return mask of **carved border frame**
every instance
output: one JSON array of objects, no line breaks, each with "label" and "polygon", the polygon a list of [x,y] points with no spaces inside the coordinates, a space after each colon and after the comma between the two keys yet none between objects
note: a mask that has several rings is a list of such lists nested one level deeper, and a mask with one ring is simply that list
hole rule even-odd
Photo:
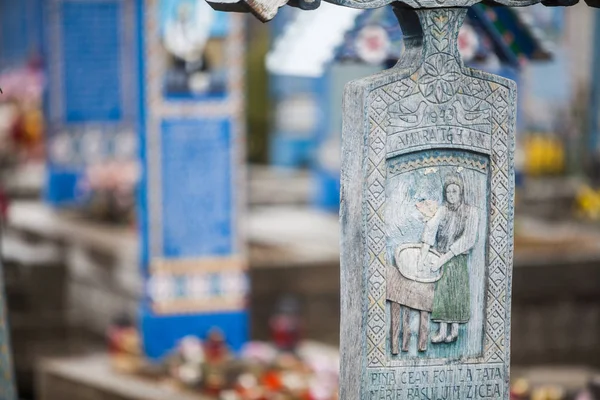
[{"label": "carved border frame", "polygon": [[[515,211],[511,195],[514,191],[514,162],[511,156],[514,148],[515,113],[511,112],[510,104],[516,104],[516,84],[503,78],[468,68],[462,68],[463,82],[461,89],[471,91],[470,95],[482,98],[495,106],[492,116],[492,136],[490,153],[491,177],[490,207],[488,224],[489,230],[487,283],[483,357],[479,361],[508,363],[510,355],[508,343],[510,336],[510,298],[512,274],[513,242],[513,231],[509,223]],[[391,103],[399,100],[412,86],[405,86],[399,90],[395,90],[409,79],[399,81],[374,88],[368,95],[370,106],[367,112],[369,123],[368,129],[366,198],[363,203],[363,214],[366,218],[366,257],[368,320],[366,329],[367,367],[389,366],[386,348],[387,325],[385,312],[386,302],[385,294],[386,242],[384,213],[386,196],[387,160],[385,151],[387,111]],[[471,77],[486,80],[489,88],[483,87],[475,94],[471,89]],[[448,145],[436,145],[431,148],[448,148]],[[420,148],[411,148],[407,153],[417,152]],[[428,360],[426,364],[434,364],[434,360]]]},{"label": "carved border frame", "polygon": [[397,175],[423,168],[441,166],[461,167],[481,172],[488,175],[489,160],[482,162],[475,160],[471,160],[460,157],[439,155],[441,156],[428,156],[418,160],[406,161],[403,160],[396,163],[390,163],[387,170],[389,174]]}]

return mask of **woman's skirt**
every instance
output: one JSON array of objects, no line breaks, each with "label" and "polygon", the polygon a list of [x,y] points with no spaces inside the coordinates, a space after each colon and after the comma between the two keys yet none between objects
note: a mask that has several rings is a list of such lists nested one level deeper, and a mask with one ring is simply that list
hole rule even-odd
[{"label": "woman's skirt", "polygon": [[387,300],[418,310],[431,312],[433,307],[435,283],[427,283],[417,282],[404,277],[396,267],[390,265],[387,268],[387,277],[386,284]]},{"label": "woman's skirt", "polygon": [[467,261],[467,255],[462,254],[454,257],[443,266],[443,274],[440,280],[436,282],[432,314],[431,319],[436,322],[457,323],[465,323],[469,321],[470,317],[470,296],[469,279]]}]

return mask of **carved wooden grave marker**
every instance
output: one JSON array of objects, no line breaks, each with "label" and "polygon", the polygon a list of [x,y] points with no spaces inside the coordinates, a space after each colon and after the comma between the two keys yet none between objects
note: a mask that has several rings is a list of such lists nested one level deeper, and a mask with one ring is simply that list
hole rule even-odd
[{"label": "carved wooden grave marker", "polygon": [[[457,36],[467,8],[416,10],[396,8],[406,39],[406,55],[397,66],[376,76],[354,82],[348,86],[345,98],[342,207],[343,244],[342,249],[342,314],[343,398],[443,399],[506,398],[509,367],[510,298],[512,269],[513,157],[516,105],[516,87],[512,81],[464,67],[458,51]],[[356,175],[367,177],[362,183],[355,180]]]},{"label": "carved wooden grave marker", "polygon": [[[397,66],[373,76],[352,82],[346,88],[344,103],[341,214],[342,244],[341,264],[342,274],[341,379],[340,400],[418,400],[509,399],[510,307],[513,250],[514,146],[517,89],[514,81],[465,67],[458,51],[458,32],[472,0],[407,0],[393,4],[405,38],[405,51]],[[279,1],[242,0],[238,3],[222,0],[209,0],[216,8],[233,9],[232,3],[251,9],[263,19],[269,19],[283,3]],[[392,0],[329,0],[335,4],[359,8],[372,8],[390,4]],[[534,4],[537,0],[500,0],[502,5],[519,6]],[[548,5],[571,5],[577,2],[559,0]]]}]

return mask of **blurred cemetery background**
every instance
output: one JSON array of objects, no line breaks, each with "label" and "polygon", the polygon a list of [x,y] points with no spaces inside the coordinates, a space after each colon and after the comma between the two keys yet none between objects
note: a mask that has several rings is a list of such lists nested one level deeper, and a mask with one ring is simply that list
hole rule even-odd
[{"label": "blurred cemetery background", "polygon": [[[253,17],[213,12],[203,0],[0,0],[0,208],[2,212],[2,262],[15,371],[21,399],[266,399],[337,399],[339,320],[339,236],[338,221],[342,91],[346,82],[393,66],[402,53],[402,34],[390,8],[362,11],[323,4],[317,11],[303,12],[285,6],[271,24],[260,24]],[[540,6],[518,9],[473,5],[459,39],[465,64],[517,80],[519,86],[515,260],[513,280],[512,367],[513,399],[600,399],[600,11],[581,5],[566,9]]]}]

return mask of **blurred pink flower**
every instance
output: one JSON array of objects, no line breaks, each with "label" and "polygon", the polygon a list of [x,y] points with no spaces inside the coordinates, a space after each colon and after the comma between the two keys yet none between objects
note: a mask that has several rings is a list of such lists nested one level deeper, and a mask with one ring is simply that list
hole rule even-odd
[{"label": "blurred pink flower", "polygon": [[27,102],[36,102],[41,101],[45,83],[45,78],[42,69],[28,66],[26,67],[9,70],[0,75],[0,87],[3,93],[2,97],[11,98]]},{"label": "blurred pink flower", "polygon": [[274,346],[268,343],[264,342],[253,341],[246,344],[243,348],[241,352],[242,357],[246,359],[257,360],[255,361],[266,363],[270,363],[274,361],[277,356],[277,351]]},{"label": "blurred pink flower", "polygon": [[90,165],[87,169],[85,174],[83,187],[90,191],[113,192],[118,195],[130,195],[134,190],[139,178],[139,165],[137,161],[111,161]]}]

